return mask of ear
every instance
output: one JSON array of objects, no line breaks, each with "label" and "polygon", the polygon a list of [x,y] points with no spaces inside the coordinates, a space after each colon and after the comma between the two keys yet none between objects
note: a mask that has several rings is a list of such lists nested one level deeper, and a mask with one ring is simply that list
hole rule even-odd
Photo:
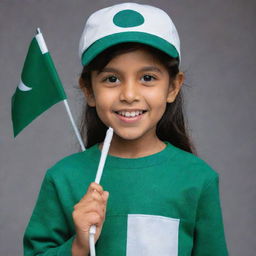
[{"label": "ear", "polygon": [[92,107],[95,107],[96,105],[94,94],[93,95],[93,90],[86,87],[84,83],[84,82],[80,76],[79,83],[80,87],[83,92],[86,99],[87,104]]},{"label": "ear", "polygon": [[183,72],[179,72],[176,76],[174,80],[171,82],[167,98],[167,102],[170,103],[175,101],[176,97],[179,92],[184,81],[184,74]]}]

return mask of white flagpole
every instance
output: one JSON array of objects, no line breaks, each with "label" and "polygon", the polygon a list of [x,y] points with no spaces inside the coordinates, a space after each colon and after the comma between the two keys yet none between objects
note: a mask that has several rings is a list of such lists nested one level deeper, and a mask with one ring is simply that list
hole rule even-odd
[{"label": "white flagpole", "polygon": [[81,147],[82,151],[85,151],[86,150],[84,145],[80,134],[75,123],[70,110],[67,100],[65,98],[64,103],[65,107],[69,117],[74,130],[77,138]]},{"label": "white flagpole", "polygon": [[[84,151],[86,150],[80,134],[75,123],[71,112],[66,98],[64,101],[64,103],[65,107],[72,125],[73,128],[75,132],[77,138],[81,147],[82,151]],[[39,28],[37,28],[37,33],[36,38],[40,47],[41,50],[43,54],[49,51],[48,50],[48,49],[45,42],[42,34]]]},{"label": "white flagpole", "polygon": [[[109,127],[109,129],[107,130],[103,145],[101,153],[100,161],[98,166],[98,170],[97,170],[95,182],[98,184],[100,183],[101,178],[106,159],[109,149],[111,141],[113,136],[113,132],[114,132],[113,128]],[[90,255],[92,256],[96,256],[95,249],[95,241],[94,236],[96,233],[96,225],[92,225],[90,228],[89,233],[89,237]]]}]

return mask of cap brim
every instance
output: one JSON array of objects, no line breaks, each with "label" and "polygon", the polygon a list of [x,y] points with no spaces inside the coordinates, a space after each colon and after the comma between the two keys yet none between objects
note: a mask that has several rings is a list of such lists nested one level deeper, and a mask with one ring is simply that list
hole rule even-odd
[{"label": "cap brim", "polygon": [[133,32],[124,32],[112,34],[108,36],[102,38],[93,43],[83,54],[82,57],[82,65],[86,65],[91,61],[100,53],[106,49],[112,46],[120,43],[129,42],[135,42],[145,44],[151,46],[160,50],[164,52],[170,56],[174,58],[179,57],[179,54],[176,48],[171,44],[167,41],[163,39],[152,34],[141,32],[137,32],[131,31]]}]

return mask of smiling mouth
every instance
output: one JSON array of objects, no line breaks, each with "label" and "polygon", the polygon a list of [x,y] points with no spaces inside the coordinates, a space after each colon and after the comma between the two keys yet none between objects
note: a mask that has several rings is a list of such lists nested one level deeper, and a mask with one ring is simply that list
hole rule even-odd
[{"label": "smiling mouth", "polygon": [[144,110],[137,110],[135,111],[114,111],[115,113],[121,116],[128,118],[133,118],[141,115],[145,113],[146,112],[148,111]]}]

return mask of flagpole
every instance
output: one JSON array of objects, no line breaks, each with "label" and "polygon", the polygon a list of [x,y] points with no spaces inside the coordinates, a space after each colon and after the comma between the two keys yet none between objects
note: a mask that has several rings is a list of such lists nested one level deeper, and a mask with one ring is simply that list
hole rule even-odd
[{"label": "flagpole", "polygon": [[65,107],[69,117],[74,130],[77,138],[81,147],[82,151],[85,151],[85,147],[80,134],[75,123],[69,107],[67,100],[65,98],[64,103]]},{"label": "flagpole", "polygon": [[[64,99],[64,104],[70,120],[75,133],[81,147],[82,151],[84,151],[86,150],[80,134],[74,121],[72,114],[70,110],[70,108],[66,99]],[[47,52],[48,52],[48,50],[42,34],[39,27],[38,29],[37,27],[37,33],[36,38],[37,36],[38,43],[43,54]]]}]

